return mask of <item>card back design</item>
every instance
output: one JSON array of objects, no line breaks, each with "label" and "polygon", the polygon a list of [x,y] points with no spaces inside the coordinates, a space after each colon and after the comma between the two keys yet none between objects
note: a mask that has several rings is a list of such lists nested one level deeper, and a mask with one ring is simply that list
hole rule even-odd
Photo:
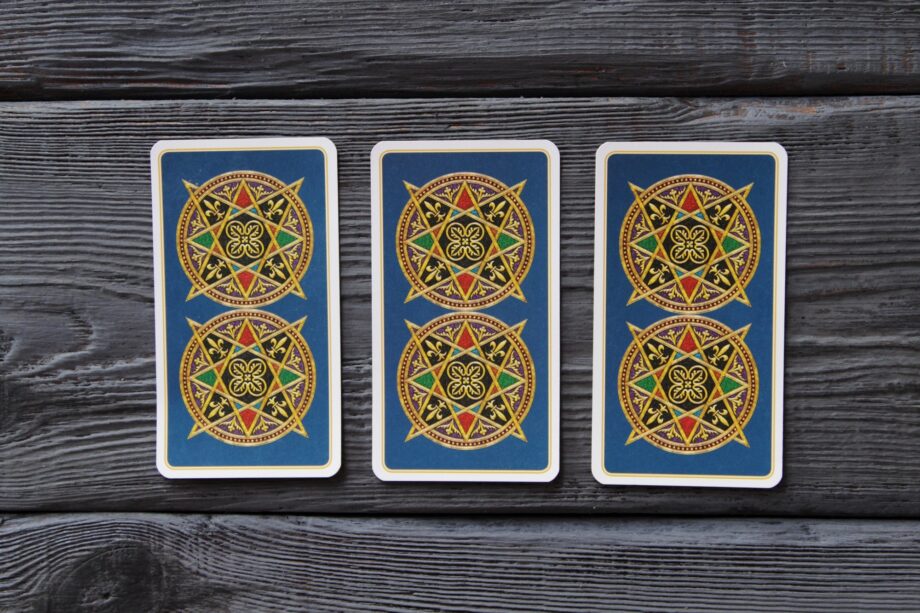
[{"label": "card back design", "polygon": [[316,384],[316,369],[312,353],[300,333],[305,319],[292,324],[269,313],[252,310],[232,311],[218,316],[203,325],[189,320],[193,335],[182,356],[179,378],[185,405],[196,422],[187,438],[205,433],[233,445],[262,445],[292,432],[308,437],[302,422],[311,404]]},{"label": "card back design", "polygon": [[627,349],[619,370],[619,398],[623,411],[633,428],[626,445],[642,439],[665,451],[687,454],[705,453],[733,441],[749,446],[742,430],[755,409],[758,387],[756,365],[743,339],[749,327],[735,331],[712,319],[695,316],[679,316],[665,319],[645,329],[629,327],[634,339]]},{"label": "card back design", "polygon": [[595,292],[595,342],[593,472],[601,483],[759,487],[772,487],[781,479],[784,264],[786,157],[782,147],[772,143],[607,143],[598,150]]},{"label": "card back design", "polygon": [[495,444],[512,435],[526,442],[522,426],[533,401],[536,382],[533,361],[520,335],[525,322],[510,327],[498,319],[479,313],[444,315],[421,327],[407,322],[412,335],[400,360],[398,375],[401,405],[412,424],[406,440],[422,435],[443,446],[456,449],[475,449]]},{"label": "card back design", "polygon": [[668,311],[697,313],[713,310],[734,299],[750,305],[744,290],[756,270],[760,251],[759,227],[745,198],[752,188],[750,184],[736,190],[718,179],[697,175],[682,175],[662,180],[645,189],[629,184],[635,199],[628,211],[621,230],[620,245],[623,268],[635,289],[628,303],[648,300]]},{"label": "card back design", "polygon": [[558,472],[558,152],[546,141],[381,142],[372,153],[374,317],[374,472],[383,480],[504,481],[549,481]]},{"label": "card back design", "polygon": [[252,139],[246,140],[160,141],[151,152],[153,192],[157,352],[158,426],[157,466],[169,478],[223,477],[317,477],[334,475],[340,463],[337,209],[334,146],[327,139]]},{"label": "card back design", "polygon": [[400,265],[412,287],[406,301],[422,296],[448,309],[467,310],[486,308],[510,296],[525,301],[520,285],[529,270],[534,254],[534,230],[526,207],[520,198],[525,182],[510,187],[491,177],[478,173],[453,173],[433,180],[419,189],[407,183],[409,198],[399,220],[398,254]]},{"label": "card back design", "polygon": [[288,186],[268,174],[249,172],[232,172],[217,176],[199,187],[184,181],[190,195],[182,212],[177,230],[180,262],[193,286],[187,298],[203,294],[213,300],[229,306],[259,306],[271,303],[289,293],[304,297],[299,281],[308,267],[313,247],[312,226],[308,212],[298,193],[302,178]]}]

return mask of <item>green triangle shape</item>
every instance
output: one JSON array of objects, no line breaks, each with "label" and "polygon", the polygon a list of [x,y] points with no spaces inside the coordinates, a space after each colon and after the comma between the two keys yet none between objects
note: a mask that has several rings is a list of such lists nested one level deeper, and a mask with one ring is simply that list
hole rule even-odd
[{"label": "green triangle shape", "polygon": [[724,394],[726,394],[742,386],[741,384],[728,377],[726,377],[721,380],[720,386]]},{"label": "green triangle shape", "polygon": [[653,236],[649,236],[644,239],[638,242],[636,245],[647,251],[653,253],[658,245],[657,239]]},{"label": "green triangle shape", "polygon": [[286,369],[282,368],[278,376],[282,386],[286,386],[296,380],[300,377],[299,375]]},{"label": "green triangle shape", "polygon": [[636,382],[635,384],[649,392],[652,392],[656,386],[656,382],[653,376],[650,375]]},{"label": "green triangle shape", "polygon": [[435,381],[434,376],[430,373],[426,373],[414,379],[414,382],[426,388],[430,389],[433,385]]},{"label": "green triangle shape", "polygon": [[730,253],[744,246],[744,244],[738,241],[729,235],[727,235],[722,242],[722,247],[726,253]]},{"label": "green triangle shape", "polygon": [[191,240],[196,243],[208,249],[213,245],[214,240],[212,234],[209,232],[207,232]]},{"label": "green triangle shape", "polygon": [[506,249],[518,243],[520,240],[503,232],[497,237],[497,242],[500,250]]},{"label": "green triangle shape", "polygon": [[197,376],[195,378],[209,386],[213,386],[217,380],[217,376],[213,370],[208,370],[208,371]]},{"label": "green triangle shape", "polygon": [[431,233],[427,233],[422,236],[415,239],[412,242],[426,250],[428,250],[432,247],[434,243],[433,239],[430,234]]},{"label": "green triangle shape", "polygon": [[498,382],[499,386],[503,389],[518,382],[517,378],[504,372],[499,375]]},{"label": "green triangle shape", "polygon": [[281,229],[276,236],[276,240],[279,246],[283,247],[297,240],[297,237]]}]

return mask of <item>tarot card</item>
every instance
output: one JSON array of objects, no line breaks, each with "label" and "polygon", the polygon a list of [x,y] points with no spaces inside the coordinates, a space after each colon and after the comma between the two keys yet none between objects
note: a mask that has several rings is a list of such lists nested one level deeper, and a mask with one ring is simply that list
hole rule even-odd
[{"label": "tarot card", "polygon": [[153,210],[158,413],[157,466],[167,478],[329,477],[340,468],[340,383],[336,149],[330,140],[322,138],[273,138],[269,139],[159,141],[151,151]]},{"label": "tarot card", "polygon": [[782,471],[782,422],[786,180],[787,160],[784,148],[774,143],[664,142],[620,142],[603,144],[596,154],[596,193],[593,472],[600,483],[769,488],[780,482]]},{"label": "tarot card", "polygon": [[551,481],[557,473],[559,440],[558,365],[559,270],[558,215],[559,165],[557,148],[549,141],[444,141],[380,142],[371,155],[374,367],[373,468],[379,479],[401,481]]}]

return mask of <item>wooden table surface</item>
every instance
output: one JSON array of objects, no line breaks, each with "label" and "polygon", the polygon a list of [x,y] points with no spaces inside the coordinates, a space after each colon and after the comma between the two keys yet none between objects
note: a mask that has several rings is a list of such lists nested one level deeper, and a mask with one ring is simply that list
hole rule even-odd
[{"label": "wooden table surface", "polygon": [[[314,2],[224,0],[153,3],[15,1],[0,10],[0,588],[0,610],[571,610],[920,610],[920,6],[915,2],[667,2]],[[789,153],[784,480],[770,491],[600,486],[590,474],[592,259],[594,151],[603,140],[625,140],[777,140]],[[562,471],[553,484],[383,484],[369,466],[371,415],[369,153],[380,139],[547,138],[560,148],[562,216]],[[157,139],[327,135],[339,148],[344,462],[341,474],[329,480],[167,481],[156,472],[152,270],[148,151]]]}]

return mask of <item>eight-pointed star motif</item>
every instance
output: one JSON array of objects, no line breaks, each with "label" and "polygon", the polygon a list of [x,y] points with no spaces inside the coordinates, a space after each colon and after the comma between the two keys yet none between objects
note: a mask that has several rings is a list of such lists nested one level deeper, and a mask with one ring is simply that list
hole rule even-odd
[{"label": "eight-pointed star motif", "polygon": [[671,312],[703,312],[715,309],[735,299],[750,306],[745,290],[757,267],[761,245],[759,226],[747,200],[754,184],[736,189],[717,179],[700,175],[679,175],[665,179],[645,188],[630,184],[634,199],[625,217],[621,231],[621,258],[624,270],[634,288],[627,304],[645,299]]},{"label": "eight-pointed star motif", "polygon": [[396,248],[398,261],[411,286],[406,301],[422,297],[443,307],[456,310],[475,310],[490,306],[509,296],[525,301],[521,286],[533,260],[535,247],[534,228],[527,208],[520,197],[526,182],[508,186],[491,177],[477,173],[459,172],[437,178],[420,187],[405,183],[409,198],[398,221]]}]

